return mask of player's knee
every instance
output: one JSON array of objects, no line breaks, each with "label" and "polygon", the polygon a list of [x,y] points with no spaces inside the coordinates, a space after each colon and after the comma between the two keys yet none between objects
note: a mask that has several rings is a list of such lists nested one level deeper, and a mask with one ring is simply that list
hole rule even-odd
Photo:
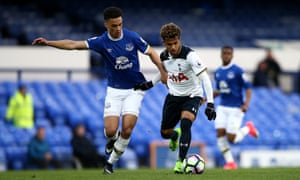
[{"label": "player's knee", "polygon": [[161,137],[165,139],[170,139],[171,137],[171,133],[165,132],[166,131],[161,131]]},{"label": "player's knee", "polygon": [[227,138],[228,142],[233,143],[234,143],[235,139],[235,135],[231,134],[230,134],[226,136],[228,137]]},{"label": "player's knee", "polygon": [[104,133],[105,137],[111,137],[115,136],[118,132],[118,129],[112,128],[104,128]]},{"label": "player's knee", "polygon": [[121,136],[126,139],[127,139],[131,136],[132,130],[132,128],[124,128],[126,129],[122,129]]}]

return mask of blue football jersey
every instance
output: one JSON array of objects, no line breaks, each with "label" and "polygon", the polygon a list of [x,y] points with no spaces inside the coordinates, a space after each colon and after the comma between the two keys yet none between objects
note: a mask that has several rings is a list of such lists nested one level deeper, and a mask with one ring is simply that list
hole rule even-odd
[{"label": "blue football jersey", "polygon": [[149,44],[145,41],[136,33],[128,30],[124,28],[121,37],[118,39],[113,39],[107,31],[100,36],[91,38],[86,41],[88,48],[97,52],[101,54],[104,58],[104,66],[107,74],[108,80],[108,86],[115,88],[122,89],[128,89],[133,88],[135,84],[140,83],[146,81],[144,75],[140,71],[140,67],[138,55],[138,51],[145,53],[148,51]]},{"label": "blue football jersey", "polygon": [[216,83],[216,88],[219,92],[219,96],[221,97],[220,105],[222,105],[232,107],[240,107],[243,103],[243,94],[245,89],[251,88],[251,83],[245,78],[244,71],[238,66],[234,64],[230,64],[230,65],[219,67],[214,74]]}]

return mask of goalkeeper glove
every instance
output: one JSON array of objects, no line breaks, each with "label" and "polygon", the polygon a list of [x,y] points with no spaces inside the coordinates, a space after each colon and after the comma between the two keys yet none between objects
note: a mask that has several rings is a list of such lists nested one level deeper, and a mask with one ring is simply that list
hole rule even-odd
[{"label": "goalkeeper glove", "polygon": [[207,116],[208,120],[211,120],[209,121],[214,120],[215,120],[216,116],[216,113],[214,108],[214,104],[212,103],[207,103],[207,105],[205,111],[205,115]]},{"label": "goalkeeper glove", "polygon": [[153,87],[153,85],[152,81],[147,81],[145,82],[144,82],[137,84],[134,86],[134,90],[143,90],[144,91],[149,89]]}]

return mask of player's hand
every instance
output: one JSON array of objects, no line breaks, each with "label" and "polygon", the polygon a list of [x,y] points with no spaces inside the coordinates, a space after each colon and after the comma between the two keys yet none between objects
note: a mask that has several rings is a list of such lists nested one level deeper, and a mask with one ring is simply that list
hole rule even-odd
[{"label": "player's hand", "polygon": [[40,38],[36,38],[32,43],[32,45],[47,45],[48,43],[48,42],[45,38],[39,37]]},{"label": "player's hand", "polygon": [[209,121],[214,120],[215,120],[216,116],[215,107],[214,109],[214,104],[212,103],[207,103],[207,105],[205,111],[205,115],[207,116],[208,120],[211,120]]},{"label": "player's hand", "polygon": [[245,104],[244,103],[241,107],[242,112],[246,112],[248,110],[248,106]]},{"label": "player's hand", "polygon": [[143,90],[144,91],[149,89],[153,87],[153,85],[152,81],[147,81],[145,82],[144,82],[137,84],[134,86],[134,90]]},{"label": "player's hand", "polygon": [[163,72],[162,74],[161,72],[161,79],[160,79],[163,84],[167,84],[168,74],[167,72]]}]

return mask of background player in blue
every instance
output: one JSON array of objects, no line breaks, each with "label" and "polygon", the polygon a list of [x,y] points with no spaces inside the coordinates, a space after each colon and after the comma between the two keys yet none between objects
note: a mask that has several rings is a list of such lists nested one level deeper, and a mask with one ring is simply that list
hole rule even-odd
[{"label": "background player in blue", "polygon": [[[253,122],[248,121],[244,127],[240,128],[245,113],[248,109],[250,102],[252,92],[251,88],[251,84],[245,77],[244,71],[240,67],[236,65],[231,62],[233,57],[233,48],[229,46],[223,46],[221,52],[222,66],[217,69],[215,73],[216,88],[214,92],[214,97],[219,95],[221,99],[220,103],[217,108],[217,116],[215,122],[215,127],[217,131],[217,144],[224,157],[226,164],[224,165],[224,169],[237,169],[237,166],[233,158],[228,141],[231,143],[237,143],[241,141],[248,134],[254,137],[258,138],[258,132],[253,123]],[[246,94],[245,99],[243,95],[244,89]]]},{"label": "background player in blue", "polygon": [[[161,61],[157,53],[152,49],[148,43],[141,38],[138,34],[123,27],[122,10],[116,7],[109,7],[104,10],[104,26],[106,27],[107,31],[100,36],[91,38],[85,41],[61,40],[53,41],[49,41],[44,38],[38,38],[34,40],[32,44],[45,45],[68,50],[79,49],[91,49],[101,54],[105,59],[104,63],[108,79],[107,96],[106,94],[104,113],[104,132],[107,139],[106,149],[105,150],[110,156],[105,165],[104,169],[104,173],[109,174],[113,173],[113,165],[119,158],[125,150],[130,140],[131,133],[137,121],[141,103],[145,92],[141,90],[133,90],[136,85],[146,81],[144,76],[140,71],[138,55],[138,51],[147,54],[160,71],[162,83],[166,83],[167,75],[164,69]],[[121,132],[118,131],[120,115],[122,118],[122,128]]]}]

